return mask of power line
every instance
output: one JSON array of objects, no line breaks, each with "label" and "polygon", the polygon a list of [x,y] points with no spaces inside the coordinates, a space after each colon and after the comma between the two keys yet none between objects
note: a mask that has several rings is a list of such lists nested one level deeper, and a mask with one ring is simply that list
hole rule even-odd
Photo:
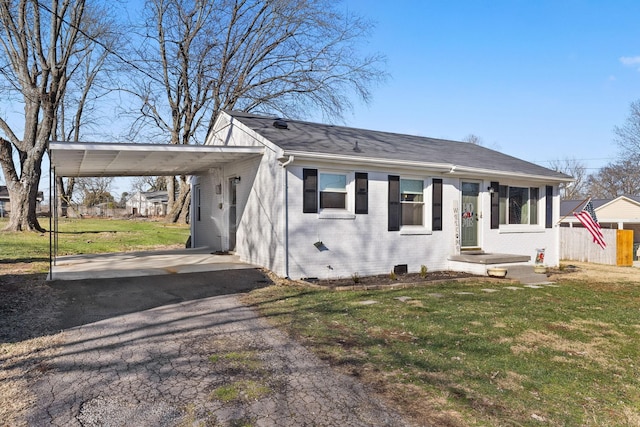
[{"label": "power line", "polygon": [[160,82],[158,78],[150,74],[145,70],[144,70],[134,63],[120,55],[104,43],[86,32],[81,28],[72,23],[67,21],[64,17],[59,15],[59,14],[40,2],[37,3],[40,8],[54,16],[68,26],[76,30],[88,39],[100,46],[106,51],[134,69],[142,73],[151,79]]},{"label": "power line", "polygon": [[541,160],[533,160],[533,162],[538,163],[548,163],[559,162],[563,162],[567,160],[571,161],[575,160],[576,161],[593,161],[610,160],[614,160],[617,158],[613,158],[609,157],[610,158],[587,158],[577,159],[573,158],[567,159],[563,159]]}]

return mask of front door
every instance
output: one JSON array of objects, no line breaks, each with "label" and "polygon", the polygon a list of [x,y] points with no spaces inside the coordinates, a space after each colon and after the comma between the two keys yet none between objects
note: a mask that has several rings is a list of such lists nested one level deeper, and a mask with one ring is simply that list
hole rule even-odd
[{"label": "front door", "polygon": [[236,237],[237,223],[236,210],[237,190],[238,178],[229,178],[229,246],[228,251],[235,251],[236,241]]},{"label": "front door", "polygon": [[479,219],[478,215],[479,195],[480,184],[477,182],[462,182],[461,230],[461,248],[478,248],[478,243]]}]

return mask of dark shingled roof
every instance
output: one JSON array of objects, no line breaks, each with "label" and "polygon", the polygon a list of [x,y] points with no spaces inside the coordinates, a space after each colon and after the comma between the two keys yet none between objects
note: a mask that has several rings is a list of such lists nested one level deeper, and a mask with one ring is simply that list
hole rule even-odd
[{"label": "dark shingled roof", "polygon": [[440,164],[447,164],[480,169],[539,176],[567,180],[570,176],[475,144],[402,134],[322,124],[286,119],[287,128],[283,130],[281,121],[278,127],[274,126],[275,117],[268,117],[232,111],[226,111],[229,115],[284,150],[347,156]]}]

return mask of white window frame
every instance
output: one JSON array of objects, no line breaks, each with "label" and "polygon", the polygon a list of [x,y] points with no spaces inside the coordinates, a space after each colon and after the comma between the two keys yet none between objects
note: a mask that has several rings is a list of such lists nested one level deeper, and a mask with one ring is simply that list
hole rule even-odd
[{"label": "white window frame", "polygon": [[[355,219],[355,205],[353,200],[354,198],[355,172],[339,170],[323,169],[318,169],[318,188],[317,195],[318,217],[321,219]],[[322,175],[328,175],[341,175],[345,177],[345,208],[321,208],[321,185]]]},{"label": "white window frame", "polygon": [[[400,175],[400,235],[416,235],[431,234],[432,218],[431,220],[432,212],[432,179],[427,177],[422,176]],[[402,181],[405,180],[422,181],[422,195],[423,199],[422,206],[422,225],[404,225],[402,222],[402,205],[415,202],[404,202],[402,199]]]}]

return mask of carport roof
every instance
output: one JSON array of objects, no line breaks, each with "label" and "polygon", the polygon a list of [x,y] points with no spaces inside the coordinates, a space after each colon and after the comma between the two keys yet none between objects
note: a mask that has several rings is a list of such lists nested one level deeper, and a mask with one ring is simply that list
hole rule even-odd
[{"label": "carport roof", "polygon": [[195,175],[206,172],[209,168],[218,167],[227,163],[261,155],[264,149],[260,147],[242,147],[159,144],[102,143],[49,142],[49,155],[57,176],[68,177],[103,177],[128,176]]}]

